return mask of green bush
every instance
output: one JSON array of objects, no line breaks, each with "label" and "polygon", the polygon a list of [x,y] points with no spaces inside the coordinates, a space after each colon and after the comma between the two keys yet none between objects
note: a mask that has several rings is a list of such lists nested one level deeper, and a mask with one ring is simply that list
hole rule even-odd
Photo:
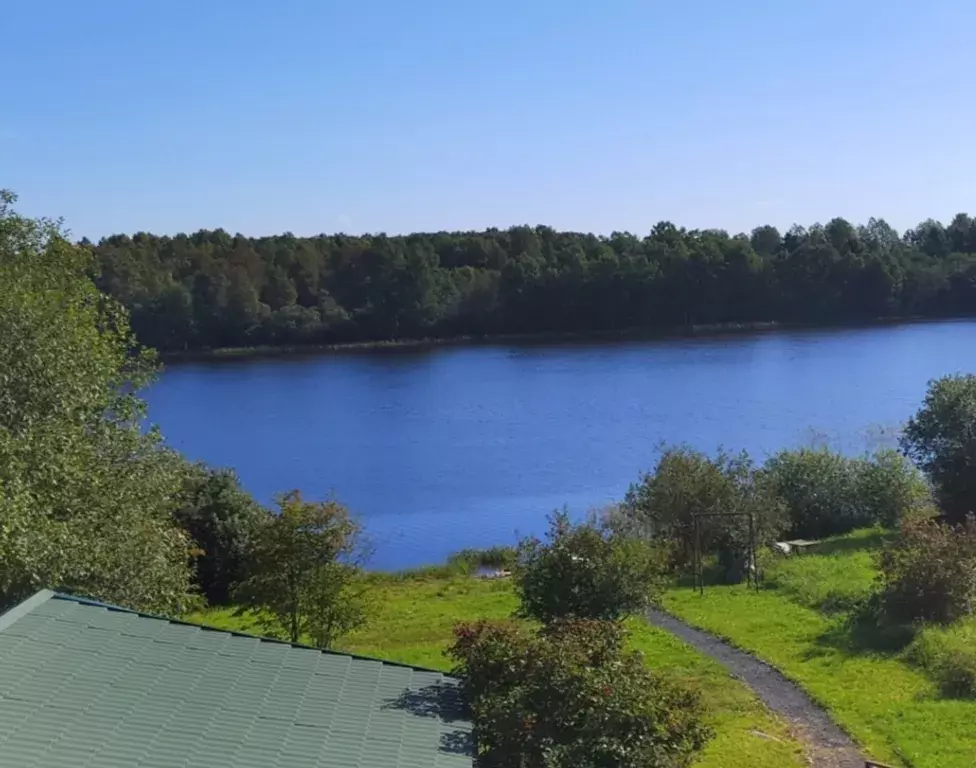
[{"label": "green bush", "polygon": [[232,589],[245,578],[248,563],[259,528],[267,519],[268,513],[241,486],[235,473],[230,470],[210,469],[203,465],[192,465],[185,480],[182,503],[174,515],[177,523],[184,529],[200,549],[195,560],[195,581],[201,592],[211,605],[224,605],[229,602]]},{"label": "green bush", "polygon": [[451,578],[457,576],[467,575],[467,573],[445,563],[444,563],[436,565],[419,566],[396,571],[383,572],[379,571],[372,571],[364,576],[371,580],[381,582],[425,582]]},{"label": "green bush", "polygon": [[970,618],[946,627],[929,626],[920,631],[906,652],[907,659],[925,670],[938,684],[945,695],[956,697],[976,697],[976,619]]},{"label": "green bush", "polygon": [[947,696],[966,697],[976,696],[976,652],[971,648],[959,648],[951,650],[947,653],[939,671],[939,680],[942,690]]},{"label": "green bush", "polygon": [[890,620],[906,622],[931,622],[947,624],[972,613],[976,602],[976,522],[970,517],[964,524],[952,526],[930,519],[912,519],[903,523],[897,540],[883,551],[880,562],[881,578],[881,608]]},{"label": "green bush", "polygon": [[510,570],[515,567],[518,556],[516,547],[495,546],[482,549],[474,548],[466,548],[450,555],[447,561],[447,566],[457,573],[468,574],[475,572],[480,568]]},{"label": "green bush", "polygon": [[563,617],[615,620],[642,610],[662,587],[666,568],[666,555],[646,541],[616,530],[594,518],[583,524],[573,525],[565,513],[558,513],[550,517],[550,528],[545,542],[533,537],[523,540],[518,546],[518,560],[513,574],[515,590],[521,601],[521,614],[546,623]]},{"label": "green bush", "polygon": [[466,548],[452,554],[442,564],[419,566],[392,572],[372,572],[371,576],[383,581],[424,581],[476,575],[479,569],[490,570],[494,569],[512,571],[517,563],[517,548],[513,546],[499,546],[485,548]]},{"label": "green bush", "polygon": [[855,499],[855,479],[851,462],[842,455],[823,449],[782,450],[764,464],[763,473],[774,493],[783,501],[789,517],[790,534],[795,537],[820,538],[841,533],[870,524],[865,514],[859,514]]},{"label": "green bush", "polygon": [[894,451],[884,449],[868,457],[849,458],[828,449],[784,450],[767,460],[762,471],[767,486],[782,502],[789,520],[789,534],[794,537],[816,539],[846,533],[855,529],[877,525],[893,527],[906,517],[916,515],[931,508],[932,502],[929,485],[909,461]]},{"label": "green bush", "polygon": [[[704,513],[752,513],[759,545],[771,543],[783,528],[782,504],[768,490],[746,453],[730,455],[720,451],[714,458],[687,448],[678,447],[665,450],[654,470],[629,488],[618,514],[628,521],[633,531],[652,540],[666,543],[672,547],[672,566],[681,570],[691,564],[695,545],[694,515]],[[728,580],[735,581],[744,576],[745,554],[748,550],[748,516],[737,517],[699,517],[699,535],[703,555],[718,555],[726,568]]]},{"label": "green bush", "polygon": [[857,516],[870,525],[892,528],[897,527],[902,520],[914,516],[931,516],[934,506],[931,487],[925,478],[906,457],[894,450],[884,449],[869,456],[852,460],[854,479],[855,506],[858,510]]},{"label": "green bush", "polygon": [[615,622],[570,620],[555,622],[536,633],[516,624],[483,622],[455,627],[455,642],[448,651],[472,715],[479,767],[486,768],[579,768],[585,766],[612,766],[616,768],[685,768],[711,736],[698,693],[651,673],[640,653],[623,651],[624,630]]}]

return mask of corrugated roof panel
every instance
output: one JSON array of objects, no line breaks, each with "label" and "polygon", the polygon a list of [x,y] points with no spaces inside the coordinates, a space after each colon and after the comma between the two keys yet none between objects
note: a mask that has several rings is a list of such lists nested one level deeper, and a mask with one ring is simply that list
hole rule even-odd
[{"label": "corrugated roof panel", "polygon": [[461,719],[454,681],[439,673],[193,626],[44,592],[0,617],[0,768],[59,768],[66,765],[100,768],[164,767],[211,768],[470,768],[470,725]]}]

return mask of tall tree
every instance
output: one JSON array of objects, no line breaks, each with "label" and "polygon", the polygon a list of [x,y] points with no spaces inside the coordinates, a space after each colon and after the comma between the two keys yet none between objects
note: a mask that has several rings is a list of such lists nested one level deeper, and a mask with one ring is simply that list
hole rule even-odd
[{"label": "tall tree", "polygon": [[951,250],[956,253],[972,253],[976,248],[976,241],[973,240],[975,222],[970,216],[965,213],[959,213],[953,219],[946,231]]},{"label": "tall tree", "polygon": [[242,488],[234,471],[221,469],[214,470],[199,464],[191,467],[187,474],[181,503],[175,513],[176,520],[191,538],[198,551],[194,553],[195,580],[198,587],[209,603],[219,605],[229,602],[232,591],[246,576],[252,549],[263,524],[267,522],[268,513]]},{"label": "tall tree", "polygon": [[947,376],[931,382],[922,406],[906,425],[901,442],[902,449],[928,475],[934,486],[939,504],[945,516],[951,523],[963,522],[968,514],[976,514],[976,375],[961,376]]},{"label": "tall tree", "polygon": [[241,585],[236,595],[246,609],[253,611],[264,628],[272,635],[297,643],[306,638],[318,647],[329,648],[343,634],[361,625],[367,616],[366,592],[359,571],[366,552],[361,528],[337,502],[305,502],[296,490],[278,497],[279,513],[269,518],[256,535],[250,563],[251,573]]},{"label": "tall tree", "polygon": [[776,227],[767,225],[755,228],[751,233],[750,242],[752,247],[758,254],[768,257],[772,256],[779,252],[782,245],[782,239],[780,234]]},{"label": "tall tree", "polygon": [[0,389],[0,603],[10,604],[45,586],[141,609],[175,614],[188,606],[190,586],[187,538],[173,523],[172,513],[180,494],[184,463],[160,444],[158,433],[141,427],[146,412],[137,392],[153,376],[153,358],[133,341],[125,310],[99,292],[89,276],[94,266],[90,250],[71,244],[57,221],[27,219],[13,211],[14,195],[0,191]]},{"label": "tall tree", "polygon": [[776,320],[792,322],[839,322],[884,316],[961,316],[976,313],[976,221],[959,213],[948,227],[928,219],[902,237],[881,218],[856,227],[841,217],[805,228],[796,224],[784,233],[769,224],[737,236],[718,229],[690,230],[662,221],[644,239],[618,231],[607,237],[524,225],[505,230],[300,238],[290,234],[258,238],[232,237],[219,229],[168,238],[145,234],[110,236],[95,246],[100,268],[99,285],[130,309],[140,340],[167,350],[262,344],[291,344],[505,333],[580,332]]}]

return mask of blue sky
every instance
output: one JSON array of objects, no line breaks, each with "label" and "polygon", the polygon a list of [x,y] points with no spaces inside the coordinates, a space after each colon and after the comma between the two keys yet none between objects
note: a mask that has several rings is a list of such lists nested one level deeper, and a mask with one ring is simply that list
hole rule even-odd
[{"label": "blue sky", "polygon": [[976,214],[976,5],[968,0],[736,0],[575,0],[415,0],[299,1],[207,0],[9,0],[3,11],[0,184],[19,193],[24,213],[60,215],[78,237],[144,230],[166,233],[219,227],[248,234],[435,230],[545,223],[561,229],[645,232],[662,218],[687,226],[747,230],[760,223],[807,224],[841,215],[858,222],[879,215],[901,230],[930,215],[945,220],[962,209]]}]

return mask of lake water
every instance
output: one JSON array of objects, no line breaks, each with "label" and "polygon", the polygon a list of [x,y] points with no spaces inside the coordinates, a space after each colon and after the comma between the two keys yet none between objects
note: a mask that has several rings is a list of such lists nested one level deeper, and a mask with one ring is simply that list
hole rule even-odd
[{"label": "lake water", "polygon": [[824,443],[852,453],[894,442],[898,426],[919,407],[928,379],[948,373],[976,371],[976,322],[947,322],[840,330],[784,332],[661,341],[552,345],[520,345],[391,349],[300,357],[171,365],[147,394],[151,416],[171,444],[190,457],[236,469],[246,486],[264,502],[282,490],[298,488],[311,497],[335,496],[360,516],[374,545],[373,568],[396,568],[439,562],[459,548],[515,542],[516,536],[544,531],[546,513],[564,506],[577,515],[622,498],[629,484],[654,465],[662,443],[684,443],[703,450],[746,449],[758,459],[782,447]]}]

